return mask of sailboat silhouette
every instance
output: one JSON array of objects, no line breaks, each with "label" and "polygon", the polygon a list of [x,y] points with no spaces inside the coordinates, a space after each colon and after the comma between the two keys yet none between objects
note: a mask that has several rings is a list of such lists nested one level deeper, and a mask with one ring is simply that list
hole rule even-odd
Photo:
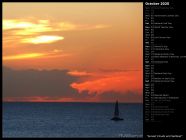
[{"label": "sailboat silhouette", "polygon": [[115,106],[114,117],[110,120],[117,121],[123,120],[124,119],[119,117],[119,112],[118,101],[116,101]]}]

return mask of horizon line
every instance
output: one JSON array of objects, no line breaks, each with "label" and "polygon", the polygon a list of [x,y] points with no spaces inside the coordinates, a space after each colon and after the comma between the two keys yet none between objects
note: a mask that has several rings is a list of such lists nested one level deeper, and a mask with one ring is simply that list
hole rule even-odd
[{"label": "horizon line", "polygon": [[[66,101],[62,102],[63,101],[2,101],[2,103],[115,103],[115,101],[113,102],[94,102],[96,101],[92,102],[87,102],[85,101],[86,102],[80,101],[76,101],[78,102],[74,101],[69,101],[71,102]],[[122,102],[118,101],[119,103],[134,104],[143,104],[143,102]]]}]

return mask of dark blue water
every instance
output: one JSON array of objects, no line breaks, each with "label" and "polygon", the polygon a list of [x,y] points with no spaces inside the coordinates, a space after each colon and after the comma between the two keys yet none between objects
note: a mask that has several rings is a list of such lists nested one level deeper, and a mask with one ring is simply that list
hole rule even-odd
[{"label": "dark blue water", "polygon": [[143,104],[119,104],[120,116],[125,120],[116,122],[110,120],[113,116],[114,108],[114,104],[110,103],[3,103],[3,137],[142,137],[143,131]]}]

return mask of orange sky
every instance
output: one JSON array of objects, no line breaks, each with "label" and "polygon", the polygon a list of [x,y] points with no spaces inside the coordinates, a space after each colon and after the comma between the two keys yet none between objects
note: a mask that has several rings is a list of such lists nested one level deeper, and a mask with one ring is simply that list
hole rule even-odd
[{"label": "orange sky", "polygon": [[[143,7],[142,3],[3,3],[3,65],[15,70],[25,70],[29,69],[42,70],[50,70],[54,69],[63,70],[68,70],[67,75],[71,76],[78,77],[78,80],[69,84],[69,87],[73,88],[80,94],[85,91],[89,94],[97,93],[95,97],[86,98],[87,101],[109,101],[106,99],[99,99],[99,95],[105,92],[113,91],[120,94],[124,94],[130,92],[135,92],[142,97],[142,66],[143,56],[142,52],[143,42]],[[28,97],[38,100],[31,93],[18,99],[28,101]],[[7,96],[5,100],[13,100],[17,101],[18,97],[13,97]],[[74,98],[68,97],[66,101],[76,101]],[[40,101],[42,101],[42,96],[38,96]],[[128,102],[133,102],[133,100],[129,98]],[[43,100],[47,97],[43,95]],[[61,101],[65,101],[64,97]]]}]

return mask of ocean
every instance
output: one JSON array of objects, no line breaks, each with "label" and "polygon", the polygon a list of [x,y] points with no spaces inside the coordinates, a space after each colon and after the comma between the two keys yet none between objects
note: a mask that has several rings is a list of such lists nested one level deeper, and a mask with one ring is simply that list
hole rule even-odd
[{"label": "ocean", "polygon": [[101,137],[105,138],[110,137],[143,137],[143,104],[133,104],[119,103],[120,117],[124,119],[123,121],[114,121],[110,120],[113,116],[114,109],[115,103],[13,103],[3,102],[3,138],[12,137],[23,138],[40,138],[45,137],[52,138],[67,137],[86,138]]}]

